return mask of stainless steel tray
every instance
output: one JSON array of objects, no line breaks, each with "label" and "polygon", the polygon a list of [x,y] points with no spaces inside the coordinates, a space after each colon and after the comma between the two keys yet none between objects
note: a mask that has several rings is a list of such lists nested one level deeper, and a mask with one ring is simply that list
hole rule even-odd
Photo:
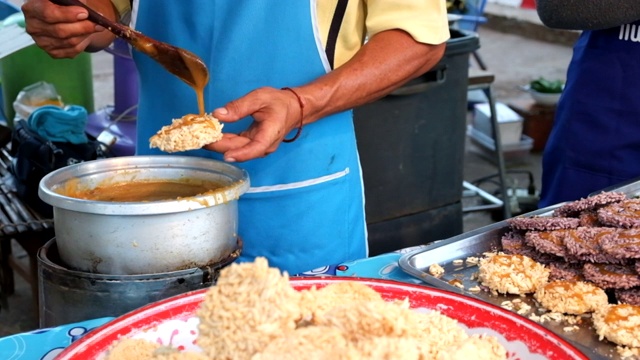
[{"label": "stainless steel tray", "polygon": [[612,191],[625,193],[629,198],[640,197],[640,177],[639,177],[616,185],[590,194],[590,196],[601,192]]},{"label": "stainless steel tray", "polygon": [[[464,261],[470,257],[481,257],[484,252],[501,250],[501,238],[510,228],[509,223],[505,220],[448,239],[442,240],[404,255],[399,260],[399,265],[402,270],[432,286],[478,299],[502,307],[504,302],[519,299],[531,307],[530,311],[519,314],[527,318],[533,314],[538,316],[542,314],[534,300],[529,296],[523,297],[516,295],[494,295],[487,291],[473,292],[468,290],[478,285],[475,275],[478,270],[476,264],[469,264]],[[544,321],[541,325],[567,340],[592,359],[622,359],[616,351],[616,345],[605,340],[600,341],[592,327],[591,318],[586,316],[574,331],[569,332],[565,331],[565,327],[573,326],[564,321]],[[640,181],[632,181],[616,187],[609,188],[605,191],[616,191],[623,192],[630,197],[637,197],[640,193]],[[549,216],[554,209],[563,204],[558,204],[553,206],[535,211],[521,216]],[[435,277],[429,273],[428,269],[431,264],[438,264],[445,269],[445,273],[439,277]],[[454,285],[462,285],[463,289]]]}]

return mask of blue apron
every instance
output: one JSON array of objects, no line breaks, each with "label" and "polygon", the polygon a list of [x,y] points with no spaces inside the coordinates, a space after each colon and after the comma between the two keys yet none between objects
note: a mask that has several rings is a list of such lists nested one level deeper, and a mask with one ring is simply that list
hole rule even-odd
[{"label": "blue apron", "polygon": [[566,86],[559,103],[553,128],[544,151],[540,208],[566,201],[577,200],[591,193],[633,178],[640,176],[640,103],[638,93],[640,86],[640,21],[605,30],[583,32],[574,47],[574,54],[568,70]]},{"label": "blue apron", "polygon": [[[291,143],[282,143],[276,152],[263,158],[236,164],[248,171],[252,187],[239,201],[239,235],[245,245],[240,261],[251,261],[257,256],[267,257],[271,265],[295,274],[322,266],[365,257],[367,253],[363,187],[351,112],[342,112],[305,126],[299,139]],[[259,87],[294,87],[307,83],[329,71],[326,57],[314,31],[315,1],[285,0],[223,0],[139,0],[135,22],[136,29],[149,36],[189,50],[202,58],[209,68],[211,79],[205,91],[205,104],[207,113]],[[198,112],[195,91],[146,56],[135,52],[135,58],[141,79],[137,132],[137,154],[161,154],[148,148],[149,139],[160,127],[185,114]],[[238,133],[248,126],[252,120],[248,118],[235,123],[224,124],[224,132]],[[221,155],[202,149],[181,154],[221,159]]]}]

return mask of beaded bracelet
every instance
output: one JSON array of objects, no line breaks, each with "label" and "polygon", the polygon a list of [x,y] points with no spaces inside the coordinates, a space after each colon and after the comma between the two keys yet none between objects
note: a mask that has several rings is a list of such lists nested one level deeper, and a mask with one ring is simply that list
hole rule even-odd
[{"label": "beaded bracelet", "polygon": [[300,125],[297,127],[295,135],[290,139],[283,139],[283,142],[290,143],[296,140],[300,135],[302,130],[304,113],[304,105],[299,95],[292,89],[288,87],[284,87],[280,89],[283,90],[287,90],[293,93],[296,98],[297,98],[300,108],[301,113],[300,118]]}]

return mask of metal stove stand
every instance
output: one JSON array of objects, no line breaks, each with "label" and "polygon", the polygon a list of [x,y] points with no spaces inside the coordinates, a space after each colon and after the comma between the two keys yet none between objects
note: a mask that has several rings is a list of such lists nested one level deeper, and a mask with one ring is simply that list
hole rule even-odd
[{"label": "metal stove stand", "polygon": [[[23,203],[17,195],[11,182],[12,176],[9,170],[13,159],[5,147],[0,148],[0,299],[6,299],[6,296],[13,294],[15,290],[14,275],[16,273],[26,280],[30,285],[37,311],[38,305],[37,258],[38,249],[54,236],[53,220],[40,215]],[[28,265],[16,257],[11,247],[16,244],[20,245],[28,255]]]}]

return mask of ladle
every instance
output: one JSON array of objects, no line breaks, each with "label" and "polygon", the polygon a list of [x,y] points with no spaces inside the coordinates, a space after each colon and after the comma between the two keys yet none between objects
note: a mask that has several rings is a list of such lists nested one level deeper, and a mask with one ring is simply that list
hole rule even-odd
[{"label": "ladle", "polygon": [[117,36],[124,39],[129,43],[137,50],[151,57],[171,73],[175,75],[195,89],[203,89],[209,79],[208,69],[202,60],[194,54],[184,49],[151,38],[129,27],[108,19],[83,3],[77,0],[50,0],[52,3],[63,6],[79,6],[85,8],[88,12],[88,20],[93,22],[105,28]]}]

